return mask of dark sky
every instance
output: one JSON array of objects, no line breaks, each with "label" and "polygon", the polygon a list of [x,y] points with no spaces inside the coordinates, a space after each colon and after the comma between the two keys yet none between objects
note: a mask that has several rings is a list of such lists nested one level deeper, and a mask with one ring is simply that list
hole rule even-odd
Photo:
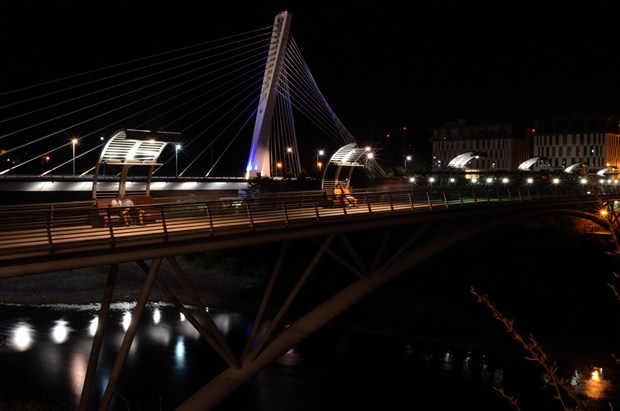
[{"label": "dark sky", "polygon": [[336,113],[358,139],[372,139],[407,125],[413,134],[426,138],[429,134],[428,127],[461,118],[502,121],[523,117],[561,115],[573,112],[620,114],[620,35],[619,31],[620,1],[564,2],[555,7],[541,6],[544,2],[498,1],[476,6],[464,1],[357,1],[317,0],[309,1],[105,0],[56,0],[1,0],[0,5],[0,92],[60,77],[271,25],[277,13],[286,9],[293,14],[291,30],[321,90]]}]

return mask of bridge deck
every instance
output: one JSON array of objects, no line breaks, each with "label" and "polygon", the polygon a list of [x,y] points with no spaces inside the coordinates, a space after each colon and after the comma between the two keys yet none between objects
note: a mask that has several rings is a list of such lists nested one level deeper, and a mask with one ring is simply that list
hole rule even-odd
[{"label": "bridge deck", "polygon": [[[4,267],[0,277],[32,273],[24,262],[36,258],[49,263],[49,272],[57,268],[53,263],[61,258],[68,259],[81,255],[84,259],[89,254],[103,253],[116,254],[122,251],[141,249],[155,245],[173,246],[188,242],[194,243],[207,239],[211,242],[234,237],[238,244],[247,240],[248,234],[267,233],[292,236],[302,228],[319,227],[336,230],[339,223],[353,226],[390,217],[425,213],[440,210],[499,204],[512,205],[516,203],[539,203],[545,200],[566,198],[567,194],[533,198],[527,193],[484,193],[466,192],[459,190],[422,190],[390,192],[356,192],[357,206],[330,207],[321,195],[250,199],[239,199],[209,202],[184,202],[164,203],[142,206],[154,219],[145,225],[122,226],[103,223],[101,212],[88,203],[65,203],[34,205],[22,207],[0,207],[0,266]],[[596,201],[597,197],[578,194],[580,201]],[[571,193],[568,197],[574,198],[575,194]],[[37,270],[44,269],[42,264]]]}]

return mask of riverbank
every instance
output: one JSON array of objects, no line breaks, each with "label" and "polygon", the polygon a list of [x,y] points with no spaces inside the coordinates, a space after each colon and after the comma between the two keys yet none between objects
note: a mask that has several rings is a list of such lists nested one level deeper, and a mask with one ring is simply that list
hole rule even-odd
[{"label": "riverbank", "polygon": [[[88,268],[4,279],[0,280],[0,303],[33,305],[48,304],[84,304],[101,303],[110,266],[98,266]],[[253,309],[251,302],[260,297],[258,288],[265,280],[247,275],[233,275],[218,269],[211,269],[200,267],[185,259],[181,258],[177,260],[193,287],[206,305],[216,308],[246,312]],[[135,263],[120,264],[112,300],[116,302],[133,301],[138,300],[146,273]],[[167,261],[163,261],[157,276],[158,280],[165,284],[184,303],[191,304],[191,300],[184,292],[175,272]],[[149,301],[158,301],[167,300],[161,289],[155,285],[151,291]]]}]

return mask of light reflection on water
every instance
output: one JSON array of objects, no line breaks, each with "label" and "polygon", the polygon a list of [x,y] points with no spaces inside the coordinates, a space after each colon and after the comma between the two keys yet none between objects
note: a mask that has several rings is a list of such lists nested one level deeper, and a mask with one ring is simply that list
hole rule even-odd
[{"label": "light reflection on water", "polygon": [[571,385],[574,387],[576,392],[596,400],[605,398],[611,394],[616,387],[616,385],[606,378],[604,368],[585,366],[575,370],[570,380]]},{"label": "light reflection on water", "polygon": [[33,342],[33,335],[32,328],[29,324],[22,322],[18,322],[15,326],[10,332],[9,347],[13,345],[16,350],[20,351],[24,351],[28,350],[31,346]]},{"label": "light reflection on water", "polygon": [[[242,401],[238,398],[217,409],[224,411],[288,410],[294,403],[296,409],[336,409],[338,404],[329,403],[334,391],[347,390],[347,379],[360,398],[358,406],[368,405],[359,391],[365,387],[354,379],[371,370],[382,376],[376,385],[394,386],[372,395],[393,395],[389,389],[418,390],[436,402],[434,410],[451,409],[439,405],[444,399],[436,397],[464,382],[463,392],[471,391],[471,384],[486,392],[510,382],[511,372],[505,365],[483,353],[450,351],[438,352],[420,350],[412,344],[400,343],[400,353],[394,352],[394,346],[391,342],[384,354],[376,354],[379,346],[376,340],[365,342],[359,353],[351,349],[351,343],[337,338],[329,343],[312,342],[290,350],[269,367],[261,372],[241,390]],[[24,386],[35,386],[38,393],[75,408],[79,403],[93,337],[98,323],[98,304],[83,306],[60,305],[31,307],[23,306],[0,306],[0,335],[6,336],[6,343],[0,350],[1,385],[18,390]],[[153,303],[147,307],[128,357],[118,390],[135,409],[171,409],[194,392],[222,369],[222,362],[206,345],[190,323],[170,305]],[[99,399],[103,393],[116,355],[131,321],[135,303],[120,303],[112,306],[109,328],[102,350],[95,390]],[[593,399],[605,401],[617,394],[618,385],[611,372],[600,367],[581,366],[575,368],[570,380],[576,391]],[[210,314],[222,333],[239,352],[250,331],[249,322],[240,314],[211,310]],[[127,409],[127,404],[117,399],[110,409]],[[366,387],[369,392],[378,388]]]}]

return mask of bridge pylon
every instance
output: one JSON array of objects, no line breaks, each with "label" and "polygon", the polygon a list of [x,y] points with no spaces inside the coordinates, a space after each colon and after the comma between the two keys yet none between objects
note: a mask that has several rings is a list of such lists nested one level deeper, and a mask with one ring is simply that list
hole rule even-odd
[{"label": "bridge pylon", "polygon": [[271,127],[277,95],[276,87],[281,76],[285,53],[290,34],[289,32],[292,15],[285,11],[277,15],[274,22],[271,45],[268,54],[257,113],[248,162],[246,168],[246,179],[258,176],[271,177],[271,160],[270,149]]}]

